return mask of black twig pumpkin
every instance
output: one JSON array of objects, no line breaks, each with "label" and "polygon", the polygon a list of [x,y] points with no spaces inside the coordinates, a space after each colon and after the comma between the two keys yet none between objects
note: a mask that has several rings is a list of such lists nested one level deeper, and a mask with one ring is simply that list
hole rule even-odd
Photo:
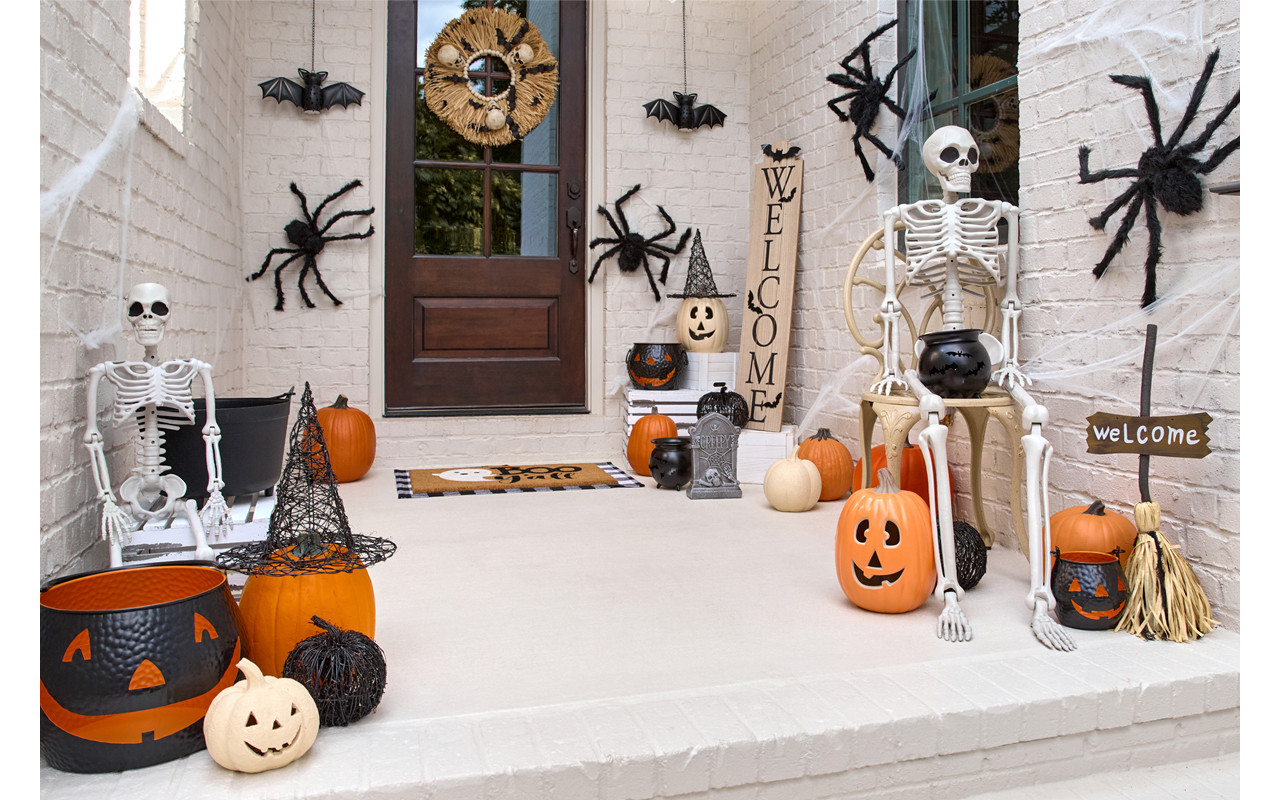
[{"label": "black twig pumpkin", "polygon": [[714,385],[719,388],[701,396],[696,407],[696,414],[699,419],[712,412],[718,413],[729,419],[736,427],[741,428],[745,426],[749,419],[749,410],[746,400],[742,395],[728,390],[726,383],[717,381]]},{"label": "black twig pumpkin", "polygon": [[310,621],[325,631],[303,640],[289,653],[282,670],[282,676],[298,681],[310,692],[319,710],[321,727],[343,726],[361,719],[374,711],[381,699],[386,685],[386,664],[383,651],[370,637],[356,631],[343,630],[314,615]]},{"label": "black twig pumpkin", "polygon": [[957,575],[957,580],[965,591],[974,588],[985,574],[987,567],[987,550],[978,530],[967,522],[954,519],[953,524],[955,543],[955,556]]}]

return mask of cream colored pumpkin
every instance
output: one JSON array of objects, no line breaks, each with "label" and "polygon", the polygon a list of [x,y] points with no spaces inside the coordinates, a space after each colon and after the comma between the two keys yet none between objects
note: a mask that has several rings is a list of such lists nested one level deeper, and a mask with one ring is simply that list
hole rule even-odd
[{"label": "cream colored pumpkin", "polygon": [[307,689],[296,680],[265,676],[255,664],[247,659],[241,659],[236,665],[246,679],[225,689],[214,698],[204,718],[204,735],[209,753],[216,763],[227,769],[249,773],[256,773],[284,766],[304,755],[315,741],[319,728],[318,708]]},{"label": "cream colored pumpkin", "polygon": [[822,478],[816,465],[812,462],[798,457],[798,445],[789,457],[775,462],[766,472],[763,483],[763,490],[766,498],[776,510],[787,512],[801,512],[810,510],[816,505],[822,490]]},{"label": "cream colored pumpkin", "polygon": [[720,298],[687,297],[682,302],[677,315],[677,338],[688,352],[703,353],[722,353],[728,340],[729,326],[725,304]]}]

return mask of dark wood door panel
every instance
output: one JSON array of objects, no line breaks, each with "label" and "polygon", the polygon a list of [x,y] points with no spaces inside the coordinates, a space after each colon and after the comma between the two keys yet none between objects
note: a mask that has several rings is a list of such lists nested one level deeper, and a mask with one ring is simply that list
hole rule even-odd
[{"label": "dark wood door panel", "polygon": [[422,334],[416,338],[420,343],[416,358],[509,358],[513,357],[552,358],[557,354],[558,325],[557,321],[558,297],[525,298],[419,297],[416,323]]}]

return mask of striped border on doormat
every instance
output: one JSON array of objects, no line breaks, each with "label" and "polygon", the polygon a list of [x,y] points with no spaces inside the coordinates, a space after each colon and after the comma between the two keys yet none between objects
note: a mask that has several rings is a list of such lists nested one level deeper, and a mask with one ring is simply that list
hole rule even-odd
[{"label": "striped border on doormat", "polygon": [[494,465],[454,468],[394,470],[398,499],[428,497],[482,495],[515,493],[571,491],[610,488],[643,488],[643,484],[610,462],[526,465]]}]

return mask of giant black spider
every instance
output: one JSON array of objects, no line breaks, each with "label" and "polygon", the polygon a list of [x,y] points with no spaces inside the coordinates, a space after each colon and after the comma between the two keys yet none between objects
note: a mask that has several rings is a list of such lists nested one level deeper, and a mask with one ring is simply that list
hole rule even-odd
[{"label": "giant black spider", "polygon": [[[900,169],[903,165],[902,159],[872,133],[882,104],[900,119],[905,119],[906,112],[888,97],[894,76],[916,53],[915,47],[891,69],[883,81],[872,72],[869,54],[870,42],[897,24],[895,19],[875,30],[839,63],[846,74],[834,73],[827,76],[828,81],[851,91],[831,100],[826,103],[841,121],[855,123],[855,131],[852,138],[867,181],[873,181],[875,176],[862,150],[859,138],[866,139],[892,160]],[[860,55],[864,68],[859,69],[849,63]],[[849,110],[847,114],[840,109],[837,104],[849,100]]]},{"label": "giant black spider", "polygon": [[1202,162],[1192,157],[1206,148],[1208,141],[1238,104],[1239,90],[1196,139],[1179,144],[1198,112],[1209,80],[1220,54],[1216,49],[1209,55],[1181,120],[1167,142],[1162,136],[1159,113],[1149,78],[1121,75],[1111,75],[1112,81],[1141,91],[1155,143],[1141,155],[1136,168],[1108,169],[1090,173],[1088,164],[1089,148],[1082,145],[1079,149],[1080,183],[1094,183],[1110,178],[1135,178],[1134,182],[1098,215],[1088,220],[1092,227],[1101,231],[1111,216],[1125,204],[1130,204],[1102,260],[1093,269],[1094,278],[1100,278],[1125,244],[1139,212],[1144,209],[1148,238],[1145,285],[1141,306],[1146,307],[1156,301],[1156,267],[1162,254],[1161,226],[1157,216],[1156,201],[1168,211],[1184,216],[1199,212],[1203,205],[1203,187],[1199,177],[1212,171],[1241,144],[1239,137],[1217,148]]},{"label": "giant black spider", "polygon": [[678,230],[675,223],[662,206],[657,206],[657,210],[667,224],[667,229],[650,238],[631,231],[621,205],[639,191],[641,184],[637,184],[615,201],[614,205],[621,228],[603,205],[597,207],[597,212],[605,217],[618,238],[597,237],[588,244],[591,249],[601,244],[613,245],[598,257],[588,278],[589,283],[593,280],[603,260],[617,253],[619,269],[624,272],[633,272],[643,265],[656,300],[660,301],[661,297],[649,265],[648,257],[652,256],[663,261],[663,266],[658,280],[665,285],[669,269],[670,261],[667,254],[676,255],[683,250],[692,232],[691,228],[687,228],[674,248],[657,242]]},{"label": "giant black spider", "polygon": [[352,189],[362,184],[357,178],[323,200],[311,214],[308,210],[307,199],[294,183],[290,183],[290,189],[300,200],[303,219],[290,221],[284,228],[287,238],[296,247],[271,249],[258,271],[247,277],[246,281],[255,280],[263,275],[275,255],[289,253],[293,254],[276,265],[274,276],[277,300],[275,310],[283,310],[284,300],[281,282],[281,272],[288,264],[301,257],[304,261],[297,284],[304,302],[309,309],[315,307],[304,287],[304,280],[309,272],[314,273],[316,282],[323,292],[337,305],[343,304],[326,286],[318,269],[316,258],[328,242],[343,240],[368,238],[375,232],[371,224],[366,232],[332,236],[325,235],[337,221],[347,217],[372,215],[374,208],[343,211],[333,215],[322,227],[319,222],[320,215],[326,205]]}]

